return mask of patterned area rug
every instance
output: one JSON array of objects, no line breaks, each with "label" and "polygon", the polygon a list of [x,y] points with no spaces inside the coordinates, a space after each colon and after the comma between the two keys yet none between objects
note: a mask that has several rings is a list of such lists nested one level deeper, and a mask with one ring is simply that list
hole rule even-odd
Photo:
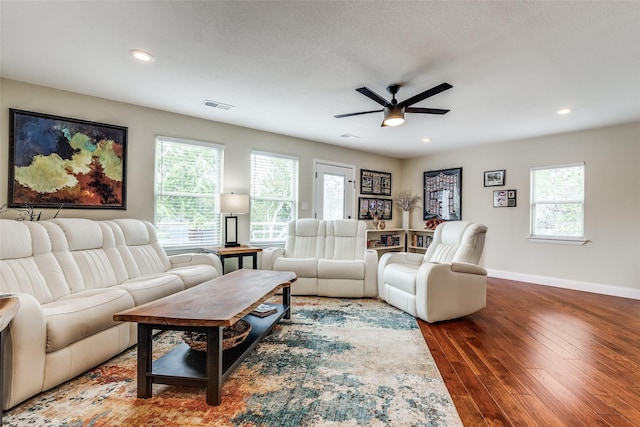
[{"label": "patterned area rug", "polygon": [[[378,300],[371,299],[353,300],[331,298],[293,297],[292,319],[281,322],[229,378],[223,386],[222,404],[217,407],[206,405],[203,389],[155,385],[151,399],[136,399],[136,352],[135,347],[77,378],[39,395],[6,413],[3,418],[4,426],[205,426],[462,426],[459,417],[414,318]],[[162,354],[182,341],[178,332],[165,332],[154,338],[154,354]]]}]

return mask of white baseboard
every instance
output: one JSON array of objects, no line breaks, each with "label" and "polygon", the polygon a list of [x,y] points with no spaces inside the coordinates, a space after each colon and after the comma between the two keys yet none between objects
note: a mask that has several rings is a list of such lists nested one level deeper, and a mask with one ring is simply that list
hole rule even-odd
[{"label": "white baseboard", "polygon": [[634,289],[610,285],[549,277],[501,270],[487,269],[488,276],[498,278],[524,282],[567,289],[577,290],[582,291],[606,295],[640,300],[640,289]]}]

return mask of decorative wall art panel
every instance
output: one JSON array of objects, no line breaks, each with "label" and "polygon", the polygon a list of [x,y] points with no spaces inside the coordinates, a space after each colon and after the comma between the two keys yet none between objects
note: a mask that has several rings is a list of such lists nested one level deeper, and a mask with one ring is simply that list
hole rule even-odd
[{"label": "decorative wall art panel", "polygon": [[363,169],[361,169],[361,173],[360,190],[361,194],[391,196],[391,173],[381,172]]},{"label": "decorative wall art panel", "polygon": [[20,207],[26,205],[42,208],[79,208],[126,209],[126,159],[127,127],[118,126],[24,111],[10,109],[9,164],[9,207]]},{"label": "decorative wall art panel", "polygon": [[361,220],[370,220],[377,216],[381,220],[392,220],[392,199],[368,198],[364,198],[360,197],[358,205],[359,206],[358,219]]},{"label": "decorative wall art panel", "polygon": [[432,218],[446,220],[461,220],[462,176],[462,168],[453,168],[448,169],[424,172],[424,190],[423,219],[428,220]]}]

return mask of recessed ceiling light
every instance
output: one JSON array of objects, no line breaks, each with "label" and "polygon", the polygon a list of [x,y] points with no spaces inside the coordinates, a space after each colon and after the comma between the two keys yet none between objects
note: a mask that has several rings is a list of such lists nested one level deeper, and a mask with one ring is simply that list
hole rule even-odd
[{"label": "recessed ceiling light", "polygon": [[570,114],[569,113],[573,110],[566,108],[558,110],[557,114],[560,115]]},{"label": "recessed ceiling light", "polygon": [[430,142],[431,140],[431,138],[423,138],[422,141],[425,142]]},{"label": "recessed ceiling light", "polygon": [[155,60],[153,55],[145,51],[137,49],[133,49],[128,52],[136,59],[142,62],[152,62]]}]

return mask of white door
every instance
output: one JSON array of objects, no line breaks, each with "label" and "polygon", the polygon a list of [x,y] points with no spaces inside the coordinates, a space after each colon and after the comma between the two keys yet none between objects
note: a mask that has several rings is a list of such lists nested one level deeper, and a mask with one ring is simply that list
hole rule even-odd
[{"label": "white door", "polygon": [[332,163],[317,160],[314,162],[315,168],[315,197],[314,204],[315,214],[313,217],[326,220],[344,219],[354,218],[355,195],[355,166]]}]

